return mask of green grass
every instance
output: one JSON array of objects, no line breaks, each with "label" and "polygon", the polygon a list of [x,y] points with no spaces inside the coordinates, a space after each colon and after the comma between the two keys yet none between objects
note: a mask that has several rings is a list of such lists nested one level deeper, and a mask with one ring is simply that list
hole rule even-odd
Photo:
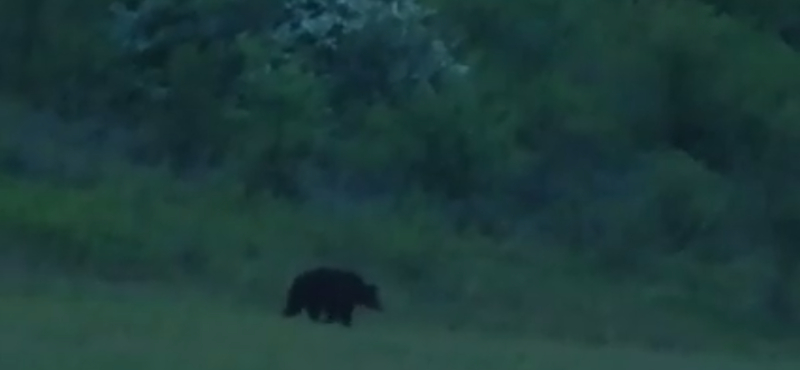
[{"label": "green grass", "polygon": [[149,288],[120,287],[94,284],[46,284],[24,286],[4,283],[0,296],[0,367],[6,370],[122,370],[291,369],[448,369],[523,369],[554,370],[589,369],[740,370],[798,369],[800,362],[769,360],[749,360],[733,357],[667,354],[616,347],[596,348],[564,345],[506,337],[440,330],[383,322],[380,315],[358,312],[355,326],[350,330],[332,325],[313,325],[304,318],[291,320],[281,318],[274,311],[232,304],[226,300],[211,299],[208,295]]},{"label": "green grass", "polygon": [[[326,211],[269,200],[242,206],[224,189],[196,188],[167,179],[130,172],[124,177],[88,188],[70,188],[49,183],[0,176],[0,258],[22,255],[33,263],[113,280],[184,281],[221,289],[276,310],[288,277],[315,264],[334,264],[357,269],[380,285],[393,312],[385,318],[397,325],[412,323],[432,328],[509,333],[583,343],[624,343],[663,349],[691,351],[706,350],[764,353],[792,352],[797,340],[781,341],[763,337],[756,326],[726,312],[736,312],[751,288],[741,282],[753,268],[747,265],[737,269],[688,266],[704,279],[695,295],[687,295],[677,282],[611,281],[563,248],[543,248],[538,240],[499,243],[475,237],[456,235],[433,222],[424,213],[390,214],[386,211],[360,210],[349,217],[331,217]],[[187,264],[181,256],[189,254],[201,262]],[[685,262],[676,261],[674,269],[686,269]]]}]

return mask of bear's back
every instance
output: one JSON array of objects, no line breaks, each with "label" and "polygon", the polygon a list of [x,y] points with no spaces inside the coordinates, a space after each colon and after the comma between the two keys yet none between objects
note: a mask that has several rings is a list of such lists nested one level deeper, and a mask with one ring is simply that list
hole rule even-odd
[{"label": "bear's back", "polygon": [[296,278],[296,283],[305,285],[308,284],[318,286],[342,286],[359,287],[365,285],[363,279],[357,274],[351,271],[330,267],[317,267],[303,273]]}]

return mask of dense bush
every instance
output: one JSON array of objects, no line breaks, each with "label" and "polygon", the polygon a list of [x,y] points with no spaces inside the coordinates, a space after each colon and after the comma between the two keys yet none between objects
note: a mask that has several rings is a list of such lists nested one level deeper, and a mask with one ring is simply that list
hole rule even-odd
[{"label": "dense bush", "polygon": [[[89,154],[85,168],[113,156],[118,169],[81,177],[81,191],[73,177],[28,170],[44,161],[23,143],[46,142],[52,152],[67,153],[65,140],[36,141],[41,130],[19,130],[25,119],[5,119],[0,150],[5,184],[0,225],[15,236],[44,246],[31,255],[56,259],[59,263],[162,277],[173,268],[234,282],[253,268],[244,256],[268,249],[273,259],[288,263],[315,249],[331,260],[356,258],[385,267],[405,285],[422,280],[436,281],[429,295],[476,303],[491,291],[502,305],[531,309],[525,277],[539,277],[541,255],[556,255],[609,278],[624,286],[634,279],[645,306],[689,306],[735,325],[796,322],[800,308],[798,285],[800,206],[795,182],[800,179],[800,54],[792,35],[794,2],[678,1],[535,0],[508,2],[481,0],[300,0],[94,1],[30,0],[0,3],[0,87],[5,95],[71,119],[43,124],[43,130],[119,132],[132,143],[113,153],[102,144],[108,135],[68,147]],[[113,193],[112,189],[134,189],[125,173],[166,163],[169,180],[195,189],[191,196],[173,194],[166,180],[149,192]],[[596,317],[623,326],[624,314]],[[70,157],[48,155],[48,169]],[[218,241],[231,249],[215,249],[202,239]],[[432,272],[450,265],[450,275],[435,277]],[[170,242],[172,232],[192,241]],[[328,211],[350,221],[329,220]],[[119,245],[112,253],[100,246]],[[378,228],[391,236],[372,235]]]}]

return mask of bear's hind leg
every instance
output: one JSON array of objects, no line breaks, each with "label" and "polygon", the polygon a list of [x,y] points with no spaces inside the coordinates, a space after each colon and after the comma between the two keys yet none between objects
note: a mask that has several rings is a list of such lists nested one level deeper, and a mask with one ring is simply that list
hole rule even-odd
[{"label": "bear's hind leg", "polygon": [[321,308],[318,306],[309,306],[308,308],[307,306],[307,311],[308,315],[311,320],[316,322],[320,321],[320,316],[322,312]]},{"label": "bear's hind leg", "polygon": [[285,307],[282,312],[283,316],[286,317],[292,317],[298,315],[302,310],[302,305],[297,302],[297,299],[294,299],[290,298],[287,302]]},{"label": "bear's hind leg", "polygon": [[352,317],[354,309],[354,305],[348,305],[341,307],[337,310],[338,322],[344,326],[349,328],[352,324]]},{"label": "bear's hind leg", "polygon": [[331,323],[335,321],[336,321],[336,315],[334,311],[332,310],[325,310],[325,318],[323,322],[326,323]]},{"label": "bear's hind leg", "polygon": [[348,312],[341,315],[340,320],[339,320],[342,325],[346,327],[351,327],[352,323],[352,313]]}]

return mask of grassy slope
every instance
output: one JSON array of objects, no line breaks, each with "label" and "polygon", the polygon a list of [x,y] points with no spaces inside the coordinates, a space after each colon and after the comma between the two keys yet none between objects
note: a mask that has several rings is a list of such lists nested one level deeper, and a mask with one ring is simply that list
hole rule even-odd
[{"label": "grassy slope", "polygon": [[[380,319],[398,325],[426,326],[430,330],[453,328],[469,332],[482,330],[570,341],[632,343],[663,349],[784,352],[786,345],[796,349],[796,343],[771,343],[755,337],[750,329],[686,300],[667,284],[651,286],[639,281],[610,282],[580,262],[563,255],[551,255],[536,247],[539,241],[521,241],[521,245],[454,236],[423,218],[388,216],[381,211],[361,213],[348,217],[332,217],[325,211],[268,201],[261,205],[241,207],[224,191],[180,187],[171,182],[138,177],[132,172],[118,180],[83,189],[68,188],[39,181],[0,176],[0,256],[24,253],[59,267],[69,267],[111,278],[156,278],[169,281],[182,280],[180,252],[193,251],[208,260],[194,267],[202,271],[200,281],[276,310],[288,278],[300,269],[317,263],[336,264],[356,268],[381,285],[391,312]],[[705,271],[730,288],[740,289],[738,276]],[[712,299],[736,300],[730,289],[715,289]],[[257,257],[247,257],[249,248],[257,251]]]},{"label": "grassy slope", "polygon": [[730,357],[686,356],[651,353],[621,348],[590,349],[499,337],[483,336],[385,324],[377,316],[361,313],[354,329],[348,330],[335,326],[312,325],[305,320],[283,320],[273,312],[233,305],[196,294],[180,294],[150,289],[120,289],[88,284],[78,289],[68,283],[57,286],[48,283],[38,286],[4,285],[0,294],[0,368],[10,370],[171,369],[227,369],[471,369],[628,369],[741,370],[797,369],[800,364],[773,360],[747,361]]},{"label": "grassy slope", "polygon": [[[287,368],[303,369],[305,360],[326,364],[337,361],[323,357],[337,355],[349,362],[353,352],[365,347],[364,366],[461,367],[484,363],[541,368],[589,368],[568,361],[598,362],[594,357],[613,356],[607,352],[575,355],[541,344],[529,354],[530,341],[469,339],[445,331],[449,328],[469,333],[483,330],[595,343],[607,341],[633,343],[659,348],[747,350],[778,352],[776,345],[754,338],[746,328],[730,324],[672,298],[670,286],[647,286],[640,282],[614,283],[592,273],[584,264],[562,255],[549,256],[538,240],[501,243],[452,235],[419,211],[398,215],[371,208],[333,218],[329,211],[269,201],[242,207],[227,183],[214,187],[177,183],[157,172],[112,165],[106,180],[92,186],[73,188],[34,179],[0,176],[0,255],[25,253],[63,267],[81,267],[101,275],[116,275],[110,271],[127,271],[126,277],[181,279],[179,254],[188,250],[208,259],[197,266],[205,282],[218,283],[222,289],[248,291],[272,312],[278,308],[287,277],[313,263],[334,263],[359,268],[382,285],[391,313],[374,319],[381,329],[365,328],[346,334],[353,341],[341,341],[336,331],[281,321],[228,307],[205,308],[207,301],[170,303],[148,293],[137,304],[93,291],[94,300],[78,301],[62,293],[21,294],[18,290],[0,296],[0,340],[0,368],[68,368],[107,358],[113,363],[118,356],[129,356],[137,361],[178,362],[177,368],[193,366],[191,362],[218,364],[253,359],[255,366],[285,358]],[[342,348],[321,345],[319,357],[294,356],[303,346],[293,344],[327,340]],[[627,354],[609,365],[639,367],[642,360],[669,363],[670,359],[651,359],[646,355]],[[216,352],[196,350],[229,331],[233,339]],[[734,288],[740,289],[736,275],[704,271]],[[155,329],[151,317],[163,317],[171,324]],[[116,331],[121,324],[133,331],[123,339]],[[272,332],[278,332],[282,344],[269,344]],[[9,119],[0,113],[0,123],[19,122],[18,118]],[[5,260],[0,257],[0,272],[9,270]],[[728,300],[735,301],[735,296],[716,290]],[[1,273],[2,282],[17,274]],[[246,257],[253,247],[258,256]],[[219,362],[202,356],[220,356]],[[156,352],[140,356],[138,350]],[[58,321],[59,315],[72,318]],[[419,334],[406,328],[419,328]]]},{"label": "grassy slope", "polygon": [[[773,345],[753,337],[750,331],[682,301],[666,285],[651,287],[634,280],[626,283],[608,281],[567,256],[533,253],[535,244],[493,244],[473,238],[461,238],[429,226],[423,221],[361,216],[352,219],[327,217],[306,207],[292,208],[273,201],[250,211],[239,210],[218,193],[168,192],[166,186],[157,191],[131,183],[121,186],[104,185],[93,189],[72,189],[0,176],[0,253],[13,254],[23,252],[63,267],[80,261],[82,270],[112,278],[125,270],[132,277],[155,277],[164,280],[183,280],[175,254],[189,249],[209,258],[200,280],[273,308],[279,306],[286,280],[300,269],[319,263],[349,266],[363,272],[382,286],[387,305],[394,308],[389,321],[471,330],[511,332],[570,341],[633,343],[659,348],[744,350],[773,352]],[[254,258],[245,257],[252,246],[259,254]]]}]

